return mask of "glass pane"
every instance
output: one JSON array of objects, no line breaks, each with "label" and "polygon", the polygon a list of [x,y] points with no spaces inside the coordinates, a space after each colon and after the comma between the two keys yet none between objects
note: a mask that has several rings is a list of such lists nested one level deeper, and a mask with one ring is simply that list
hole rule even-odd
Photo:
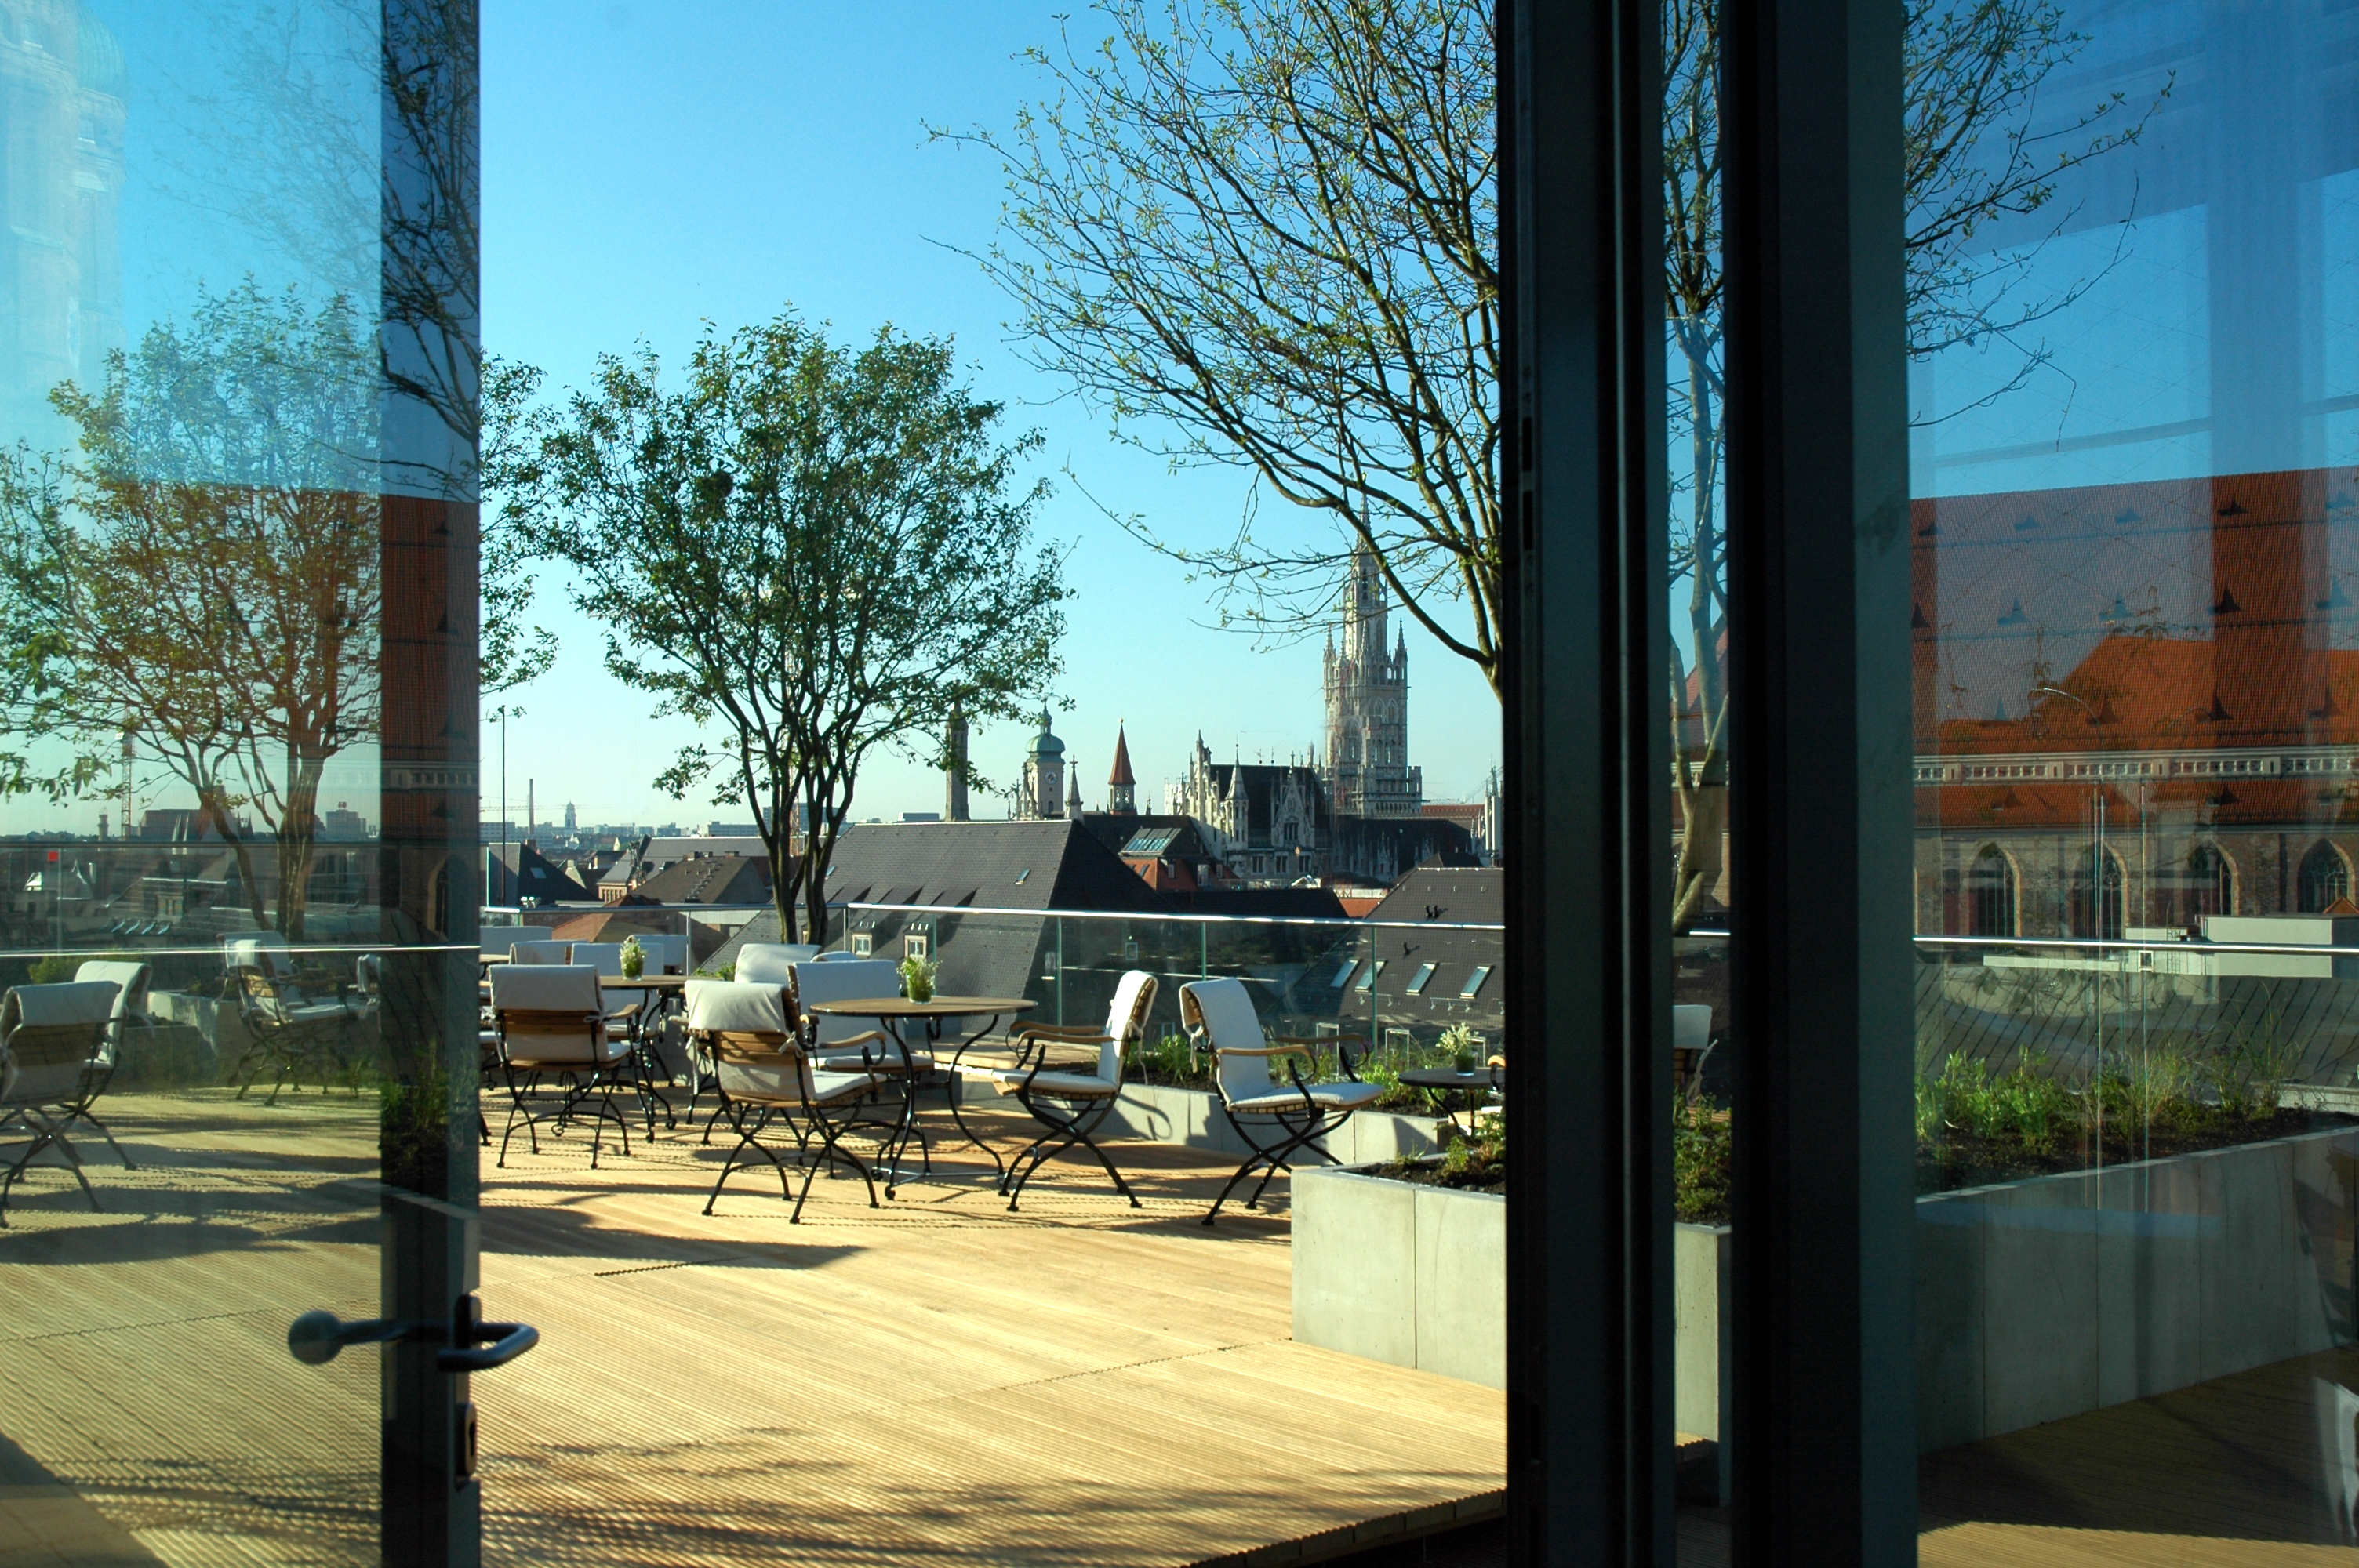
[{"label": "glass pane", "polygon": [[1731,878],[1727,803],[1733,770],[1726,518],[1723,280],[1722,231],[1720,7],[1716,0],[1671,0],[1663,7],[1665,265],[1669,657],[1664,693],[1673,762],[1669,780],[1672,905],[1670,930],[1673,1022],[1670,1060],[1658,1067],[1672,1084],[1675,1458],[1682,1561],[1724,1562],[1723,1512],[1729,1501],[1733,1458],[1722,1421],[1729,1381],[1726,1287],[1732,1248],[1731,1161],[1734,1126],[1731,1054],[1741,1048],[1742,1021],[1732,1016],[1729,993]]},{"label": "glass pane", "polygon": [[[473,394],[465,307],[417,287],[388,294],[383,210],[408,201],[407,262],[472,251],[468,202],[419,199],[414,155],[431,145],[451,179],[472,178],[473,119],[451,94],[472,68],[472,33],[431,5],[168,7],[48,0],[9,13],[0,106],[9,232],[0,340],[0,1300],[8,1303],[0,1432],[11,1501],[0,1519],[0,1555],[31,1560],[37,1540],[69,1561],[376,1563],[434,1548],[464,1484],[452,1469],[453,1379],[430,1373],[431,1351],[359,1345],[320,1365],[289,1354],[289,1325],[307,1311],[362,1321],[448,1308],[462,1280],[472,1152],[473,891],[448,837],[473,804],[472,694],[450,679],[467,621],[451,615],[451,540],[465,542]],[[429,1498],[386,1485],[383,1459],[429,1431]],[[457,377],[389,395],[383,369],[425,357]],[[405,60],[415,93],[387,117],[386,60]]]},{"label": "glass pane", "polygon": [[[914,29],[892,8],[508,6],[489,12],[487,345],[527,384],[518,437],[550,467],[491,497],[489,538],[556,556],[509,580],[560,638],[546,676],[486,706],[514,754],[484,826],[492,914],[572,944],[659,929],[730,985],[792,963],[796,1005],[843,1112],[758,1094],[741,1047],[658,1023],[659,1104],[617,1091],[618,1121],[508,1130],[514,1101],[492,1085],[484,1292],[549,1336],[486,1433],[486,1530],[495,1553],[630,1556],[651,1540],[784,1559],[1169,1562],[1265,1552],[1308,1560],[1383,1539],[1496,1522],[1503,1509],[1505,1202],[1496,1159],[1442,1160],[1445,1132],[1492,1130],[1505,993],[1484,775],[1497,754],[1495,69],[1487,6],[1151,4],[1079,12],[973,7]],[[792,824],[802,850],[765,846],[771,883],[814,872],[823,906],[766,912],[688,887],[696,865],[617,879],[553,803],[592,816]],[[1180,401],[1114,379],[1168,373],[1131,284],[1223,294],[1180,310],[1257,432],[1173,431]],[[1055,633],[1003,658],[1020,596],[934,542],[953,520],[993,562],[1061,577]],[[661,442],[585,415],[654,362]],[[1348,254],[1308,256],[1323,178],[1349,188]],[[1151,526],[1177,552],[1280,551],[1269,571],[1180,567],[1139,537]],[[900,427],[939,377],[964,405],[936,432]],[[1214,206],[1236,176],[1256,209],[1195,207],[1159,182],[1188,179]],[[1312,1184],[1392,1219],[1313,1218]],[[1444,1311],[1419,1278],[1440,1270],[1463,1308]],[[1208,624],[1269,630],[1268,657]],[[1183,1011],[1186,988],[1208,987],[1217,1019]],[[929,978],[940,1017],[908,1012]],[[828,956],[777,957],[799,934]]]},{"label": "glass pane", "polygon": [[1918,935],[1919,1390],[1926,1562],[2284,1562],[2357,1541],[2359,1381],[2352,1271],[2359,1131],[2348,1022],[2359,939],[2350,881],[2355,567],[2359,567],[2359,152],[2347,63],[2355,14],[2319,4],[2142,5],[2077,2],[2060,5],[1911,5],[1908,68]]}]

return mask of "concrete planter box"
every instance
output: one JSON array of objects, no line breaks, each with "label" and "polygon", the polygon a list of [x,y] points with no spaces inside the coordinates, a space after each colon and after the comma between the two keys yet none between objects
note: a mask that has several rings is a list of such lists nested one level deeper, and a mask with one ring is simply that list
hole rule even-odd
[{"label": "concrete planter box", "polygon": [[[1207,1091],[1126,1084],[1100,1136],[1108,1141],[1135,1140],[1178,1144],[1244,1157],[1249,1152],[1224,1118],[1216,1097]],[[1436,1118],[1362,1110],[1329,1139],[1327,1146],[1340,1166],[1369,1164],[1433,1153],[1440,1148]],[[1013,1104],[984,1081],[962,1085],[962,1104]]]},{"label": "concrete planter box", "polygon": [[[1216,1097],[1209,1092],[1139,1085],[1125,1086],[1107,1124],[1114,1136],[1181,1144],[1244,1156],[1249,1152],[1224,1118]],[[1340,1166],[1369,1164],[1435,1152],[1439,1147],[1435,1118],[1379,1111],[1361,1111],[1328,1140],[1327,1147]]]},{"label": "concrete planter box", "polygon": [[1505,1197],[1375,1177],[1363,1170],[1332,1167],[1299,1171],[1292,1193],[1292,1333],[1298,1341],[1498,1388],[1505,1388]]},{"label": "concrete planter box", "polygon": [[1917,1330],[1919,1449],[1937,1450],[2121,1403],[2352,1342],[2351,1230],[2359,1130],[2342,1130],[2167,1159],[1922,1197],[1918,1201]]},{"label": "concrete planter box", "polygon": [[162,1023],[183,1025],[196,1032],[212,1054],[216,1065],[234,1062],[245,1053],[250,1039],[234,1003],[225,1003],[214,998],[159,989],[149,993],[150,1014]]},{"label": "concrete planter box", "polygon": [[[2359,1128],[1919,1198],[1916,1268],[1919,1450],[1943,1449],[2352,1343],[2358,1334],[2352,1216],[2359,1202]],[[1307,1343],[1499,1387],[1504,1381],[1505,1200],[1328,1168],[1300,1173],[1293,1192],[1294,1336]],[[1729,1369],[1729,1227],[1679,1224],[1674,1232],[1675,1422],[1681,1433],[1717,1441]],[[1725,1449],[1713,1454],[1725,1496]]]}]

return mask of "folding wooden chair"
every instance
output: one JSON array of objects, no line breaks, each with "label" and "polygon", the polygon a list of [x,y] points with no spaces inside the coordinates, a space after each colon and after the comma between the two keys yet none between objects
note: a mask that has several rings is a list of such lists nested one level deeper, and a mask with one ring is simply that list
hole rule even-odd
[{"label": "folding wooden chair", "polygon": [[[1010,1163],[1000,1184],[1013,1213],[1025,1184],[1050,1158],[1078,1144],[1095,1157],[1131,1207],[1142,1206],[1093,1135],[1119,1100],[1126,1049],[1141,1036],[1158,986],[1154,975],[1132,969],[1119,980],[1103,1030],[1043,1025],[1020,1028],[1010,1038],[1018,1063],[1011,1067],[969,1067],[962,1056],[959,1072],[992,1082],[999,1094],[1014,1097],[1047,1130]],[[1055,1070],[1050,1051],[1069,1053],[1082,1046],[1095,1049],[1091,1071]]]},{"label": "folding wooden chair", "polygon": [[[1380,1087],[1357,1080],[1349,1047],[1366,1044],[1361,1037],[1338,1035],[1317,1039],[1266,1036],[1243,980],[1226,978],[1188,983],[1181,987],[1181,1022],[1199,1049],[1212,1052],[1223,1115],[1252,1152],[1225,1184],[1201,1223],[1212,1225],[1231,1192],[1256,1169],[1265,1172],[1245,1206],[1255,1208],[1268,1183],[1305,1149],[1332,1162],[1321,1141],[1381,1095]],[[1304,1082],[1298,1061],[1288,1060],[1289,1086],[1281,1086],[1270,1076],[1269,1064],[1274,1057],[1297,1057],[1331,1044],[1337,1050],[1345,1082],[1314,1085]]]},{"label": "folding wooden chair", "polygon": [[60,1111],[87,1098],[86,1084],[101,1056],[120,989],[112,980],[13,987],[0,1001],[0,1130],[21,1129],[29,1141],[0,1179],[0,1225],[5,1225],[5,1206],[16,1184],[38,1155],[53,1151],[61,1156],[95,1211],[100,1206],[66,1130],[73,1117]]},{"label": "folding wooden chair", "polygon": [[[690,1033],[712,1054],[738,1136],[703,1209],[710,1215],[730,1174],[747,1164],[749,1152],[768,1161],[781,1176],[782,1195],[794,1200],[789,1223],[798,1223],[820,1167],[837,1164],[859,1173],[867,1188],[870,1207],[877,1206],[875,1178],[869,1165],[842,1146],[842,1140],[864,1122],[859,1110],[875,1102],[884,1082],[872,1074],[818,1071],[799,1035],[787,987],[692,980],[686,989]],[[762,1141],[762,1135],[782,1120],[795,1140],[791,1157]],[[801,1189],[795,1192],[788,1173],[793,1164],[803,1168]]]}]

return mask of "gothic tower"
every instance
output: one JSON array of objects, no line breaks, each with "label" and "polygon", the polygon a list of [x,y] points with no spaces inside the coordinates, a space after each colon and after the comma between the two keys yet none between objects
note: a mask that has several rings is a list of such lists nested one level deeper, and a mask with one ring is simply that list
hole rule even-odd
[{"label": "gothic tower", "polygon": [[1115,815],[1135,815],[1136,811],[1135,778],[1126,746],[1126,736],[1124,727],[1118,725],[1117,743],[1108,783],[1107,811]]},{"label": "gothic tower", "polygon": [[1343,633],[1340,649],[1331,631],[1324,660],[1326,740],[1323,773],[1333,811],[1340,816],[1404,817],[1419,816],[1422,806],[1421,770],[1408,765],[1406,719],[1408,656],[1404,632],[1386,648],[1388,609],[1384,584],[1372,551],[1355,550],[1343,604]]}]

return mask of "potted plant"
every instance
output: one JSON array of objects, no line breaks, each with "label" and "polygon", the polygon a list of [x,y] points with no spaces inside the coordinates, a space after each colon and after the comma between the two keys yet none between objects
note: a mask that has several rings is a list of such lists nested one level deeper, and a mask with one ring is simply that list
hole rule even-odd
[{"label": "potted plant", "polygon": [[911,954],[901,960],[899,969],[906,995],[909,1000],[920,1002],[931,1000],[934,995],[937,966],[930,958]]},{"label": "potted plant", "polygon": [[1483,1060],[1479,1037],[1470,1025],[1462,1022],[1451,1025],[1443,1032],[1438,1042],[1439,1048],[1450,1055],[1454,1071],[1462,1074],[1472,1074],[1481,1066]]},{"label": "potted plant", "polygon": [[645,963],[645,952],[637,936],[634,935],[627,938],[622,946],[620,956],[623,976],[627,979],[636,979],[642,976]]}]

